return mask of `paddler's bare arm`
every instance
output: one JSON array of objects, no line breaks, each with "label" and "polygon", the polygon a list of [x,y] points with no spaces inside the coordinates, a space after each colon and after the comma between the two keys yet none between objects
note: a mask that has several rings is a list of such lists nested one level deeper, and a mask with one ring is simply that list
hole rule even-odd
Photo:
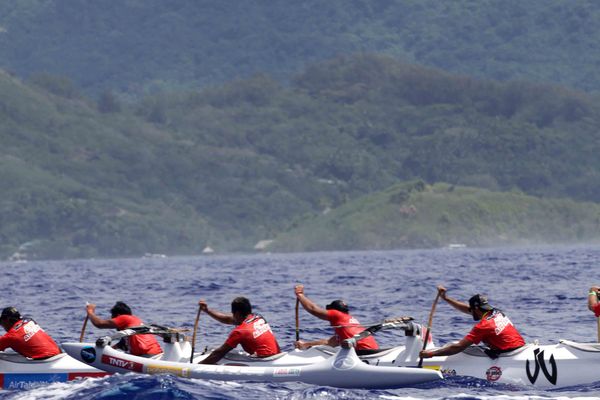
[{"label": "paddler's bare arm", "polygon": [[327,310],[320,307],[315,303],[304,295],[304,285],[296,285],[294,289],[296,297],[300,302],[305,310],[316,317],[324,320],[328,320]]},{"label": "paddler's bare arm", "polygon": [[206,358],[202,361],[201,360],[200,364],[215,364],[225,356],[228,352],[232,350],[232,349],[233,348],[226,344],[223,344],[223,345],[216,349]]},{"label": "paddler's bare arm", "polygon": [[224,324],[236,325],[232,314],[228,313],[223,313],[215,310],[209,309],[205,300],[201,299],[198,304],[201,310],[206,313],[214,319]]},{"label": "paddler's bare arm", "polygon": [[440,296],[443,299],[453,307],[459,311],[463,312],[467,314],[471,314],[469,310],[469,305],[467,304],[452,298],[447,295],[447,290],[444,286],[440,285],[439,284],[437,288]]},{"label": "paddler's bare arm", "polygon": [[456,354],[461,352],[473,344],[472,342],[468,340],[463,338],[462,340],[456,343],[452,343],[444,346],[444,347],[436,349],[425,350],[421,351],[419,356],[423,358],[429,358],[437,356],[446,356]]},{"label": "paddler's bare arm", "polygon": [[327,345],[333,347],[335,347],[339,345],[339,340],[338,342],[337,336],[334,335],[327,339],[324,339],[312,341],[304,341],[300,340],[295,342],[295,347],[299,349],[304,350],[314,346],[321,345]]},{"label": "paddler's bare arm", "polygon": [[96,306],[95,304],[86,304],[86,311],[89,319],[95,327],[103,329],[118,329],[117,325],[110,319],[106,320],[99,317],[95,314],[95,310]]}]

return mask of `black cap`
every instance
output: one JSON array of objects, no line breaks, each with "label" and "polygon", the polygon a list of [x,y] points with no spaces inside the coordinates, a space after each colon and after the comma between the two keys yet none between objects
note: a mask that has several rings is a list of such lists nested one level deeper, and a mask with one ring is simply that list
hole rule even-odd
[{"label": "black cap", "polygon": [[339,299],[331,302],[330,304],[326,305],[326,309],[329,310],[334,309],[332,310],[337,310],[344,313],[348,313],[349,309],[348,310],[348,306],[344,300]]},{"label": "black cap", "polygon": [[4,320],[6,319],[13,320],[17,320],[21,318],[19,311],[14,307],[7,307],[3,309],[1,314],[0,315],[0,320]]},{"label": "black cap", "polygon": [[494,309],[488,302],[486,297],[480,294],[474,294],[469,300],[469,311],[471,311],[476,308],[485,311],[490,311]]}]

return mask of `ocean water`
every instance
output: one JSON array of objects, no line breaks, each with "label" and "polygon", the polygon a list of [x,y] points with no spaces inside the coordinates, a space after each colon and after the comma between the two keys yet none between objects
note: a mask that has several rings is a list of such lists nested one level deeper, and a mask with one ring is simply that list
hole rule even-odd
[{"label": "ocean water", "polygon": [[[205,256],[152,259],[81,260],[16,263],[0,263],[3,293],[1,307],[15,305],[24,314],[32,316],[58,342],[77,341],[85,315],[85,301],[96,303],[99,316],[109,318],[109,308],[118,300],[126,301],[145,322],[192,329],[200,297],[206,299],[210,307],[227,311],[233,298],[242,294],[250,299],[255,310],[266,317],[284,350],[292,350],[295,331],[293,286],[297,283],[304,283],[306,295],[323,306],[335,298],[345,298],[350,305],[352,314],[365,324],[379,322],[385,318],[408,315],[423,323],[427,321],[438,283],[444,284],[452,297],[466,300],[474,293],[485,293],[492,304],[504,310],[528,342],[555,343],[561,338],[592,343],[596,338],[596,321],[586,304],[588,288],[599,283],[600,247],[542,247],[512,249],[449,249],[418,251],[344,252]],[[394,390],[345,390],[294,383],[285,384],[243,383],[190,380],[163,375],[153,376],[128,374],[51,385],[20,391],[0,391],[0,399],[357,399],[539,399],[600,397],[600,383],[547,391],[496,384],[469,378],[452,378],[442,382]],[[440,300],[433,321],[433,334],[437,345],[462,338],[473,325],[473,320]],[[213,347],[223,342],[231,328],[203,314],[200,320],[196,348]],[[323,338],[332,333],[325,323],[301,311],[300,326],[302,339]],[[376,336],[381,346],[390,346],[403,341],[401,332],[385,331]],[[86,339],[91,341],[107,333],[88,325]]]}]

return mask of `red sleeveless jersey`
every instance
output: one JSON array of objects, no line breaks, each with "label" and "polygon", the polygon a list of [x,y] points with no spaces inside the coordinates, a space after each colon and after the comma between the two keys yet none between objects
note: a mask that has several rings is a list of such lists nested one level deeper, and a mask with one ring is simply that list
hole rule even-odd
[{"label": "red sleeveless jersey", "polygon": [[500,311],[494,310],[492,313],[484,315],[480,322],[476,324],[464,338],[475,344],[483,342],[493,350],[507,350],[517,348],[523,346],[525,342],[510,320]]},{"label": "red sleeveless jersey", "polygon": [[[162,353],[163,351],[153,334],[140,334],[127,337],[129,353],[133,355],[154,355]],[[131,315],[120,315],[111,319],[116,325],[118,330],[122,330],[133,327],[143,325],[142,320],[135,316]]]},{"label": "red sleeveless jersey", "polygon": [[8,332],[0,338],[0,352],[9,347],[24,356],[34,359],[41,359],[51,357],[61,353],[60,349],[52,339],[35,321],[27,319],[22,319],[14,324]]},{"label": "red sleeveless jersey", "polygon": [[269,325],[262,316],[250,314],[238,327],[234,328],[225,342],[225,344],[233,348],[240,344],[247,353],[261,357],[265,357],[277,354],[281,352],[280,348]]},{"label": "red sleeveless jersey", "polygon": [[[350,338],[366,329],[360,324],[358,320],[348,314],[335,310],[327,310],[328,319],[330,323],[330,325],[335,327],[334,329],[340,343],[344,340]],[[376,350],[380,348],[372,335],[358,341],[356,348],[358,350],[363,350],[367,349]]]}]

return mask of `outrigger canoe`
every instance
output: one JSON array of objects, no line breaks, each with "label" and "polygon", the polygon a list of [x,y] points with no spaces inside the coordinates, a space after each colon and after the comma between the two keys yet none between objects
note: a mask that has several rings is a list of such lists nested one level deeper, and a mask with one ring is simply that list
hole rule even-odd
[{"label": "outrigger canoe", "polygon": [[[151,374],[170,374],[188,378],[208,380],[269,382],[299,382],[316,385],[343,388],[374,388],[381,389],[405,387],[438,380],[443,378],[440,372],[435,370],[392,366],[379,366],[367,364],[359,359],[351,342],[344,348],[340,347],[334,354],[318,354],[319,361],[304,357],[304,363],[288,364],[285,360],[285,356],[279,357],[279,363],[272,359],[270,365],[251,366],[241,365],[205,365],[188,362],[191,347],[185,339],[169,337],[164,345],[165,355],[161,358],[147,358],[131,355],[115,349],[109,345],[120,336],[102,337],[95,344],[87,343],[64,343],[62,346],[69,355],[93,367],[112,373],[122,373],[133,372]],[[129,330],[117,332],[121,335],[141,333],[159,333],[155,330]],[[183,361],[167,361],[179,357]]]},{"label": "outrigger canoe", "polygon": [[106,371],[99,370],[85,363],[80,362],[64,353],[55,356],[44,360],[33,360],[11,351],[0,352],[0,388],[5,389],[27,389],[38,386],[55,382],[64,382],[80,378],[91,377],[100,377],[108,375]]},{"label": "outrigger canoe", "polygon": [[[600,343],[580,343],[561,339],[557,344],[540,345],[536,343],[531,343],[511,352],[500,354],[496,359],[488,355],[483,347],[473,345],[463,352],[455,355],[423,359],[423,368],[439,370],[445,377],[454,376],[472,377],[492,382],[542,388],[556,388],[580,385],[587,385],[600,381]],[[376,330],[394,328],[404,330],[406,337],[405,345],[383,350],[372,354],[359,356],[363,362],[380,366],[417,366],[419,361],[419,353],[423,346],[423,341],[426,336],[424,327],[406,318],[382,323],[368,328],[362,336]],[[266,365],[272,364],[288,365],[317,362],[323,357],[331,357],[335,351],[332,347],[318,346],[305,351],[294,351],[274,356],[275,360],[259,359],[237,352],[231,352],[221,361],[226,364],[249,365]],[[427,345],[428,349],[435,347],[432,340]]]},{"label": "outrigger canoe", "polygon": [[[386,387],[411,385],[424,378],[428,380],[439,379],[439,376],[417,377],[413,382],[410,372],[423,370],[416,368],[425,335],[425,328],[408,318],[401,318],[372,326],[355,337],[354,342],[381,329],[402,329],[406,336],[406,344],[387,349],[357,358],[354,350],[340,350],[325,346],[316,346],[305,351],[295,350],[264,358],[253,357],[241,352],[231,351],[221,361],[222,366],[206,366],[189,363],[191,347],[187,341],[169,339],[172,343],[164,345],[166,352],[162,359],[171,361],[165,364],[152,360],[131,356],[113,349],[102,343],[93,344],[69,343],[63,344],[63,348],[72,356],[96,368],[111,372],[171,373],[201,379],[272,381],[296,381],[342,387],[379,387],[384,384],[371,378],[378,374],[398,380],[394,385],[385,382]],[[600,381],[600,343],[579,343],[561,339],[557,344],[540,345],[536,343],[528,344],[517,350],[492,358],[480,346],[472,346],[465,351],[456,355],[430,358],[423,361],[424,370],[441,372],[445,377],[454,376],[472,377],[492,382],[542,388],[556,388],[580,385],[587,385]],[[346,373],[335,367],[339,363],[352,366]],[[401,371],[396,377],[387,370],[395,368]],[[207,354],[194,356],[194,363],[202,360]],[[339,371],[346,378],[332,378]],[[435,346],[429,335],[428,349]],[[314,378],[320,373],[331,378]],[[365,371],[360,371],[363,366],[370,367]],[[292,371],[300,375],[290,377]]]}]

